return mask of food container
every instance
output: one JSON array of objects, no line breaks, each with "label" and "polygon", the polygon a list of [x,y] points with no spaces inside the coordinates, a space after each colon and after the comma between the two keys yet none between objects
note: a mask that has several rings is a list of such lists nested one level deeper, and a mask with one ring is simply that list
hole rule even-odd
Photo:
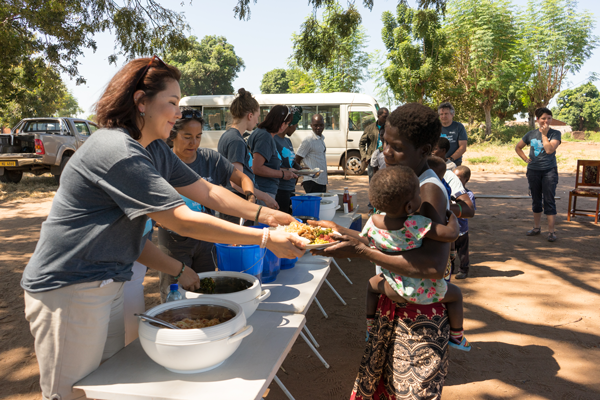
[{"label": "food container", "polygon": [[311,194],[306,194],[306,196],[313,196],[320,197],[324,200],[330,200],[334,202],[335,206],[338,206],[340,203],[340,199],[337,194],[333,193],[309,193]]},{"label": "food container", "polygon": [[230,300],[242,306],[246,318],[249,318],[255,311],[260,303],[270,296],[270,289],[262,290],[260,280],[254,276],[244,273],[225,271],[209,271],[211,272],[198,273],[200,280],[207,278],[212,278],[215,282],[215,291],[211,294],[201,293],[179,289],[185,299],[190,299],[199,298],[212,299],[216,298]]},{"label": "food container", "polygon": [[151,359],[160,365],[173,372],[185,374],[197,373],[211,370],[219,366],[237,350],[241,343],[242,339],[252,333],[252,326],[247,326],[243,309],[240,305],[229,300],[205,297],[168,302],[152,308],[145,313],[150,316],[155,316],[171,323],[179,321],[186,317],[199,318],[212,318],[218,316],[233,315],[233,318],[214,326],[198,329],[175,329],[161,328],[146,321],[141,321],[139,325],[139,339],[144,350]]},{"label": "food container", "polygon": [[320,205],[320,209],[319,213],[320,217],[320,220],[325,220],[329,221],[332,220],[335,215],[336,210],[337,206],[333,201],[322,199]]},{"label": "food container", "polygon": [[320,199],[313,196],[295,196],[291,197],[292,207],[292,215],[296,217],[299,216],[311,216],[319,220],[319,205]]}]

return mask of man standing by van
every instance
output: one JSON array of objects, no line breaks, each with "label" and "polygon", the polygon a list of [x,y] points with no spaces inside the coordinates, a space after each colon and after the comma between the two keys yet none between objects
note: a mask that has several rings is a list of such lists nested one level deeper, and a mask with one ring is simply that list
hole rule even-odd
[{"label": "man standing by van", "polygon": [[362,161],[368,163],[367,172],[370,180],[373,174],[373,168],[370,163],[373,154],[378,147],[380,147],[385,125],[389,112],[387,108],[380,108],[377,113],[377,121],[367,126],[364,131],[359,143],[359,147]]},{"label": "man standing by van", "polygon": [[447,138],[450,144],[450,148],[446,154],[446,159],[455,163],[457,167],[462,164],[462,157],[467,149],[467,133],[463,124],[452,120],[456,111],[450,102],[443,102],[438,107],[438,113],[442,127],[441,137]]},{"label": "man standing by van", "polygon": [[325,193],[327,189],[326,186],[328,182],[327,172],[326,149],[325,141],[322,134],[324,129],[324,122],[323,117],[319,114],[314,114],[311,120],[311,126],[313,133],[304,139],[296,153],[295,162],[299,164],[303,161],[309,169],[319,168],[322,172],[318,177],[304,176],[302,185],[306,193]]}]

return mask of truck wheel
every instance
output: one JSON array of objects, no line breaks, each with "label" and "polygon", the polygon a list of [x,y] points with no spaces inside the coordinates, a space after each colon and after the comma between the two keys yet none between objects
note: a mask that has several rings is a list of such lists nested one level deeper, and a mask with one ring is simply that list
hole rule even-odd
[{"label": "truck wheel", "polygon": [[61,176],[64,169],[70,158],[70,156],[66,156],[62,158],[60,166],[60,173],[57,175],[53,175],[54,179],[55,179],[56,183],[60,185],[60,176]]},{"label": "truck wheel", "polygon": [[18,183],[21,181],[23,173],[22,171],[14,170],[8,170],[4,169],[4,175],[0,175],[0,182],[7,183]]},{"label": "truck wheel", "polygon": [[346,169],[347,174],[352,175],[359,175],[363,174],[366,170],[366,164],[361,161],[360,156],[360,152],[356,151],[348,151],[348,159],[346,163],[344,157],[342,157],[342,165],[344,165]]}]

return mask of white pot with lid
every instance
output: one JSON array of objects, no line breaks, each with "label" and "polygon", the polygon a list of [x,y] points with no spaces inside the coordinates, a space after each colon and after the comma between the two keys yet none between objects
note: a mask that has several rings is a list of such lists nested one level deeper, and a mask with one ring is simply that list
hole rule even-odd
[{"label": "white pot with lid", "polygon": [[310,194],[306,194],[306,196],[315,196],[320,197],[324,200],[330,200],[334,202],[335,206],[339,205],[339,199],[336,193],[311,193]]},{"label": "white pot with lid", "polygon": [[163,319],[171,323],[176,322],[188,316],[195,319],[204,318],[213,318],[222,316],[233,317],[215,326],[197,329],[175,329],[163,328],[153,325],[147,321],[140,321],[139,328],[139,336],[141,345],[148,356],[158,364],[173,372],[185,374],[199,373],[213,369],[220,365],[235,352],[240,345],[243,338],[252,333],[253,327],[246,324],[246,319],[242,306],[229,300],[212,298],[198,298],[170,302],[151,308],[145,314]]},{"label": "white pot with lid", "polygon": [[320,220],[331,220],[334,218],[336,210],[340,207],[332,201],[323,199],[321,201],[319,214]]}]

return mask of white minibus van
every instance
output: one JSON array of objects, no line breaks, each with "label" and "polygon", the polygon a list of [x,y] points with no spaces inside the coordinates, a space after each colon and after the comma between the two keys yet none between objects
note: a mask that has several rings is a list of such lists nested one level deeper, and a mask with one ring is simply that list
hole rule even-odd
[{"label": "white minibus van", "polygon": [[[362,174],[367,166],[360,161],[359,142],[365,127],[375,122],[377,111],[379,107],[375,99],[369,95],[353,93],[309,93],[305,94],[259,94],[254,96],[260,105],[260,120],[261,122],[274,105],[302,106],[303,112],[302,118],[295,133],[291,138],[294,148],[298,149],[303,139],[312,133],[310,125],[312,116],[316,113],[322,114],[326,126],[323,132],[327,149],[326,155],[328,166],[333,167],[341,167],[346,164],[348,174]],[[195,108],[201,110],[205,122],[203,132],[201,146],[216,150],[219,139],[232,121],[229,109],[235,95],[208,95],[206,96],[189,96],[182,99],[179,105]],[[345,163],[345,152],[347,148],[348,160]]]}]

